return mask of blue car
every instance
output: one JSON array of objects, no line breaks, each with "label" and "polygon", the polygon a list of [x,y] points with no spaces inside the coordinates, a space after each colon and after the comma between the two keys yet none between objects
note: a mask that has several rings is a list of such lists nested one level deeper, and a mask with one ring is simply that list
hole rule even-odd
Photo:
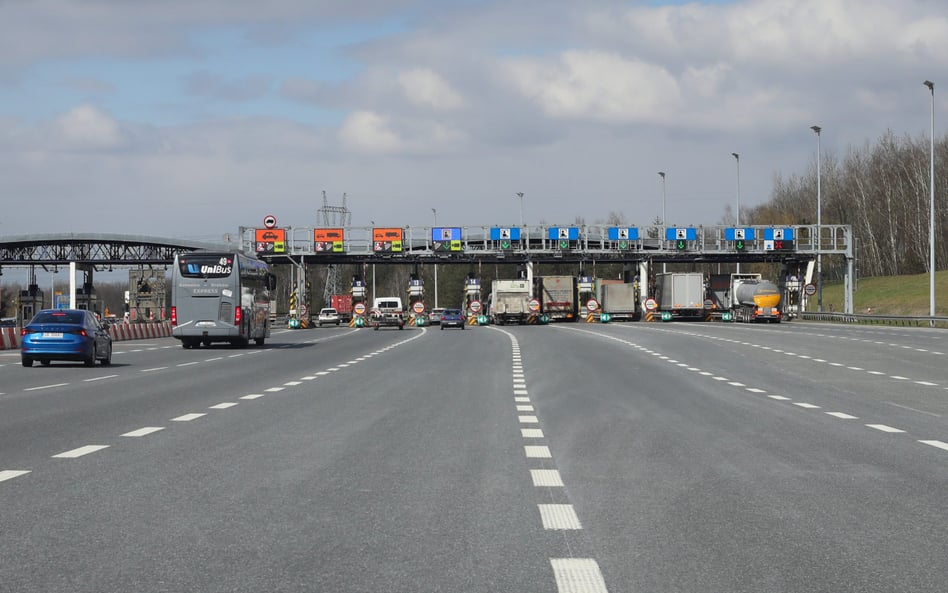
[{"label": "blue car", "polygon": [[36,360],[47,367],[53,360],[62,361],[81,361],[87,366],[94,366],[96,359],[103,365],[110,365],[112,355],[112,339],[108,331],[90,311],[67,309],[51,309],[40,311],[21,331],[21,362],[24,367],[31,367]]},{"label": "blue car", "polygon": [[447,327],[458,327],[463,330],[465,327],[465,319],[463,313],[460,309],[444,309],[441,315],[440,326],[443,331]]}]

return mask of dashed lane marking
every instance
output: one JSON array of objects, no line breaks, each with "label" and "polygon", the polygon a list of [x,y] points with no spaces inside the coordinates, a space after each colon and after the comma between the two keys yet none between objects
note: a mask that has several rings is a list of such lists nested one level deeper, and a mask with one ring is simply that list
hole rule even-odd
[{"label": "dashed lane marking", "polygon": [[534,487],[563,487],[564,485],[559,471],[554,469],[531,469],[530,472]]},{"label": "dashed lane marking", "polygon": [[272,387],[264,390],[264,391],[273,393],[282,391],[286,388],[284,387]]},{"label": "dashed lane marking", "polygon": [[516,407],[516,411],[521,412],[534,412],[535,410],[533,405],[517,405]]},{"label": "dashed lane marking", "polygon": [[572,504],[538,504],[542,522],[544,529],[551,530],[576,530],[583,529]]},{"label": "dashed lane marking", "polygon": [[77,458],[108,448],[110,445],[89,445],[81,447],[72,450],[57,454],[52,456],[52,458]]},{"label": "dashed lane marking", "polygon": [[518,417],[520,424],[535,424],[539,423],[537,416],[533,415],[523,415]]},{"label": "dashed lane marking", "polygon": [[171,421],[180,422],[188,422],[207,415],[204,413],[191,413],[180,416],[171,419]]},{"label": "dashed lane marking", "polygon": [[866,424],[867,427],[875,429],[883,432],[892,433],[902,433],[906,431],[900,429],[889,426],[882,424]]},{"label": "dashed lane marking", "polygon": [[82,381],[87,382],[93,382],[102,380],[107,379],[119,377],[119,375],[115,374],[111,374],[113,375],[107,375],[96,377],[85,379]]},{"label": "dashed lane marking", "polygon": [[31,473],[31,470],[0,470],[0,482],[12,479]]},{"label": "dashed lane marking", "polygon": [[941,449],[948,451],[948,443],[943,442],[938,440],[921,440],[918,442],[928,445]]},{"label": "dashed lane marking", "polygon": [[584,558],[552,558],[551,563],[557,585],[558,593],[606,593],[607,589],[598,564],[594,559]]},{"label": "dashed lane marking", "polygon": [[542,445],[528,445],[524,447],[525,454],[527,458],[552,458],[551,452],[548,446]]},{"label": "dashed lane marking", "polygon": [[139,429],[125,433],[120,436],[124,437],[142,437],[160,431],[164,429],[164,427],[144,427]]},{"label": "dashed lane marking", "polygon": [[850,415],[845,413],[839,412],[826,412],[827,415],[833,416],[840,419],[858,419],[858,417]]},{"label": "dashed lane marking", "polygon": [[164,370],[165,370],[169,367],[153,367],[155,368],[142,369],[141,372],[144,373],[157,371]]},{"label": "dashed lane marking", "polygon": [[238,399],[251,400],[252,400],[264,397],[264,394],[247,394],[249,395],[242,396]]},{"label": "dashed lane marking", "polygon": [[59,387],[68,386],[70,383],[59,383],[47,385],[28,388],[26,388],[22,391],[35,391],[54,388]]},{"label": "dashed lane marking", "polygon": [[522,438],[544,438],[544,434],[542,429],[534,428],[521,428],[521,434]]},{"label": "dashed lane marking", "polygon": [[217,410],[227,409],[239,405],[235,402],[223,402],[209,407],[209,409],[219,409]]}]

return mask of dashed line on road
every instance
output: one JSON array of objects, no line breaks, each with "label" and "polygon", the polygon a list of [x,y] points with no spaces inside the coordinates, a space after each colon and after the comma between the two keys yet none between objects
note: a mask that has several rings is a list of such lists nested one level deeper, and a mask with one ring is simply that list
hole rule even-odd
[{"label": "dashed line on road", "polygon": [[51,456],[53,458],[78,458],[107,448],[111,445],[88,445],[67,451]]},{"label": "dashed line on road", "polygon": [[9,480],[31,473],[31,470],[0,470],[0,482]]},{"label": "dashed line on road", "polygon": [[180,416],[171,419],[171,421],[180,422],[189,422],[206,415],[205,413],[191,413]]},{"label": "dashed line on road", "polygon": [[24,391],[35,391],[54,388],[59,387],[68,386],[70,383],[58,383],[56,384],[52,384],[28,388],[24,388],[23,392]]},{"label": "dashed line on road", "polygon": [[559,593],[606,593],[607,589],[598,564],[594,559],[586,558],[552,558],[551,563]]},{"label": "dashed line on road", "polygon": [[582,529],[582,526],[572,504],[539,504],[538,506],[541,517],[543,528],[549,530],[577,530]]},{"label": "dashed line on road", "polygon": [[126,437],[142,437],[160,431],[164,429],[164,427],[144,427],[139,429],[125,433],[119,436]]}]

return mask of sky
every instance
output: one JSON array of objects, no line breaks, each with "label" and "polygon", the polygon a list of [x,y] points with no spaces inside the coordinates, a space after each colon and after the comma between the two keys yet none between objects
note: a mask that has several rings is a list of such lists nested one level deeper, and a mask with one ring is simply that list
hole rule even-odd
[{"label": "sky", "polygon": [[817,138],[810,126],[820,125],[822,151],[842,157],[887,132],[928,137],[933,97],[922,81],[935,81],[936,137],[943,137],[948,114],[948,31],[948,2],[941,0],[534,1],[486,0],[168,0],[144,2],[113,0],[0,0],[0,235],[103,232],[218,241],[273,214],[281,227],[320,227],[324,191],[332,207],[347,202],[353,226],[435,226],[495,226],[519,225],[521,205],[525,224],[562,225],[603,222],[614,212],[631,226],[649,225],[665,211],[668,225],[719,224],[738,198],[745,209],[769,200],[775,176],[804,175],[815,168]]}]

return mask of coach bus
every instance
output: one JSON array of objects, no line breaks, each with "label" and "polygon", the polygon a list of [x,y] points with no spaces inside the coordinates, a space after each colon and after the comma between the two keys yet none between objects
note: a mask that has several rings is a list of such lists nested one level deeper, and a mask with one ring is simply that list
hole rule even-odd
[{"label": "coach bus", "polygon": [[222,252],[197,251],[176,255],[172,273],[172,301],[171,314],[172,336],[180,340],[184,348],[188,349],[217,342],[225,342],[244,348],[253,339],[257,345],[263,345],[270,332],[270,291],[275,288],[276,280],[265,262],[239,252]]}]

